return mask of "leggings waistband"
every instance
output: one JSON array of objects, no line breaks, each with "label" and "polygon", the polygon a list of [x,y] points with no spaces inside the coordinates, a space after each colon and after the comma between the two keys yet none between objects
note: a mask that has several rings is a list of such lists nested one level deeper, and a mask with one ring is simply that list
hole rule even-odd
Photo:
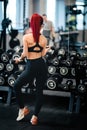
[{"label": "leggings waistband", "polygon": [[32,59],[27,59],[27,61],[36,61],[44,59],[41,57],[40,58]]}]

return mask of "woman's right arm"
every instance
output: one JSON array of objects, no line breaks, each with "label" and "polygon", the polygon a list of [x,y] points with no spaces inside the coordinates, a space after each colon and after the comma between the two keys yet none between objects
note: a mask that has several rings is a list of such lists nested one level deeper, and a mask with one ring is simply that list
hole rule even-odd
[{"label": "woman's right arm", "polygon": [[44,41],[44,45],[41,55],[42,53],[42,57],[44,57],[49,50],[50,48],[50,46],[47,46],[47,39],[45,37]]}]

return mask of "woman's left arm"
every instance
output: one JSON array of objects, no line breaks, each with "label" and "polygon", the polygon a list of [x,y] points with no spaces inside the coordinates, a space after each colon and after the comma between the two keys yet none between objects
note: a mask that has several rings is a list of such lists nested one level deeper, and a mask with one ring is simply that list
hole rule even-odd
[{"label": "woman's left arm", "polygon": [[21,61],[26,57],[27,57],[28,50],[27,41],[24,35],[23,40],[23,52],[22,52],[20,57],[19,58],[15,58],[15,63],[19,63]]},{"label": "woman's left arm", "polygon": [[25,57],[27,57],[28,51],[28,49],[27,40],[25,36],[23,36],[23,51],[20,58],[21,58],[22,61]]}]

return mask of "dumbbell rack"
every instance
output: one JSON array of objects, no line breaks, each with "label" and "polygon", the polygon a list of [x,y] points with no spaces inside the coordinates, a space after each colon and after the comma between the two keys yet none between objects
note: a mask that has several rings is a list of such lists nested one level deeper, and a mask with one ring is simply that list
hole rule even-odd
[{"label": "dumbbell rack", "polygon": [[[74,82],[74,81],[70,83],[70,82],[65,82],[65,80],[62,82],[63,79],[66,79],[68,81],[67,79],[72,79],[72,80],[75,79],[75,81],[76,82],[76,77],[78,77],[81,79],[83,78],[83,75],[82,75],[84,71],[83,71],[82,67],[84,67],[85,66],[81,66],[82,64],[83,58],[80,62],[82,63],[75,62],[78,64],[75,65],[73,65],[73,58],[79,53],[76,53],[72,55],[69,55],[72,57],[69,57],[66,55],[64,49],[59,49],[61,50],[57,50],[58,52],[58,54],[56,54],[56,49],[55,52],[54,56],[53,54],[53,51],[47,54],[47,56],[45,58],[46,62],[47,60],[48,68],[48,79],[50,80],[47,80],[46,85],[46,89],[51,91],[52,93],[52,89],[54,92],[57,88],[57,91],[62,90],[60,91],[65,91],[66,94],[68,90],[70,93],[69,100],[69,106],[68,110],[71,114],[75,109],[75,113],[79,113],[80,107],[80,99],[79,91],[76,89],[80,83],[77,84],[77,86],[76,83],[74,89],[68,85],[72,85]],[[21,73],[24,69],[25,64],[23,62],[22,66],[15,65],[12,69],[11,63],[12,63],[13,66],[13,62],[11,62],[13,58],[14,57],[19,57],[21,52],[21,48],[18,49],[19,50],[18,52],[11,50],[7,50],[7,52],[6,53],[2,52],[1,58],[1,62],[5,64],[5,68],[7,73],[6,74],[3,74],[3,69],[2,72],[1,70],[2,74],[1,76],[5,77],[6,85],[1,85],[0,87],[0,91],[4,91],[8,92],[7,98],[6,100],[6,104],[9,105],[10,105],[12,98],[13,85],[10,83],[9,85],[8,78],[11,75],[8,75],[8,73],[13,74],[16,72],[17,75],[20,75],[20,71]],[[80,66],[81,69],[78,70],[77,68],[79,68],[78,66],[77,67],[75,72],[77,72],[78,75],[76,76],[73,71],[73,75],[72,73],[72,69],[75,68],[76,65],[77,65],[81,65]],[[49,88],[48,83],[50,82],[47,81],[50,81],[52,82],[50,83],[54,85],[53,86],[51,85]],[[15,75],[13,75],[12,81],[14,77],[14,82],[16,78]],[[7,65],[9,62],[10,66],[7,70]],[[60,89],[59,84],[64,85],[62,88],[62,85]],[[60,54],[63,53],[63,60]],[[54,83],[56,84],[56,88],[51,88],[54,87],[55,86]],[[80,92],[83,96],[84,92]],[[65,88],[69,87],[67,91]],[[13,70],[11,70],[9,72],[9,68]],[[58,61],[55,59],[56,57],[58,60]],[[67,70],[69,70],[69,74],[68,72]],[[69,58],[70,58],[72,59],[70,60]],[[72,56],[75,55],[74,57]],[[35,82],[34,85],[35,87]],[[15,49],[17,50],[17,48]],[[8,62],[7,60],[8,58]],[[56,73],[55,71],[56,69]],[[79,71],[81,70],[81,72]],[[56,82],[57,80],[57,84]],[[74,90],[74,94],[73,92]],[[53,59],[50,59],[51,58]],[[11,76],[12,77],[12,74]],[[51,77],[51,80],[50,79]]]}]

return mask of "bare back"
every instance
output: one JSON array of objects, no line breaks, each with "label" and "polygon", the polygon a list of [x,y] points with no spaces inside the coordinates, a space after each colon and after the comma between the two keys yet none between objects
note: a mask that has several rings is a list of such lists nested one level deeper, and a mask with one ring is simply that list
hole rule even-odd
[{"label": "bare back", "polygon": [[[31,33],[27,34],[26,33],[23,37],[23,54],[26,58],[27,56],[27,59],[36,59],[41,57],[45,55],[45,51],[47,43],[47,39],[42,35],[40,35],[39,39],[39,43],[38,44],[43,48],[41,52],[37,53],[38,52],[30,52],[29,53],[28,48],[30,48],[36,45],[36,43],[34,41],[33,34]],[[39,48],[37,47],[33,48],[36,50],[39,50]]]}]

